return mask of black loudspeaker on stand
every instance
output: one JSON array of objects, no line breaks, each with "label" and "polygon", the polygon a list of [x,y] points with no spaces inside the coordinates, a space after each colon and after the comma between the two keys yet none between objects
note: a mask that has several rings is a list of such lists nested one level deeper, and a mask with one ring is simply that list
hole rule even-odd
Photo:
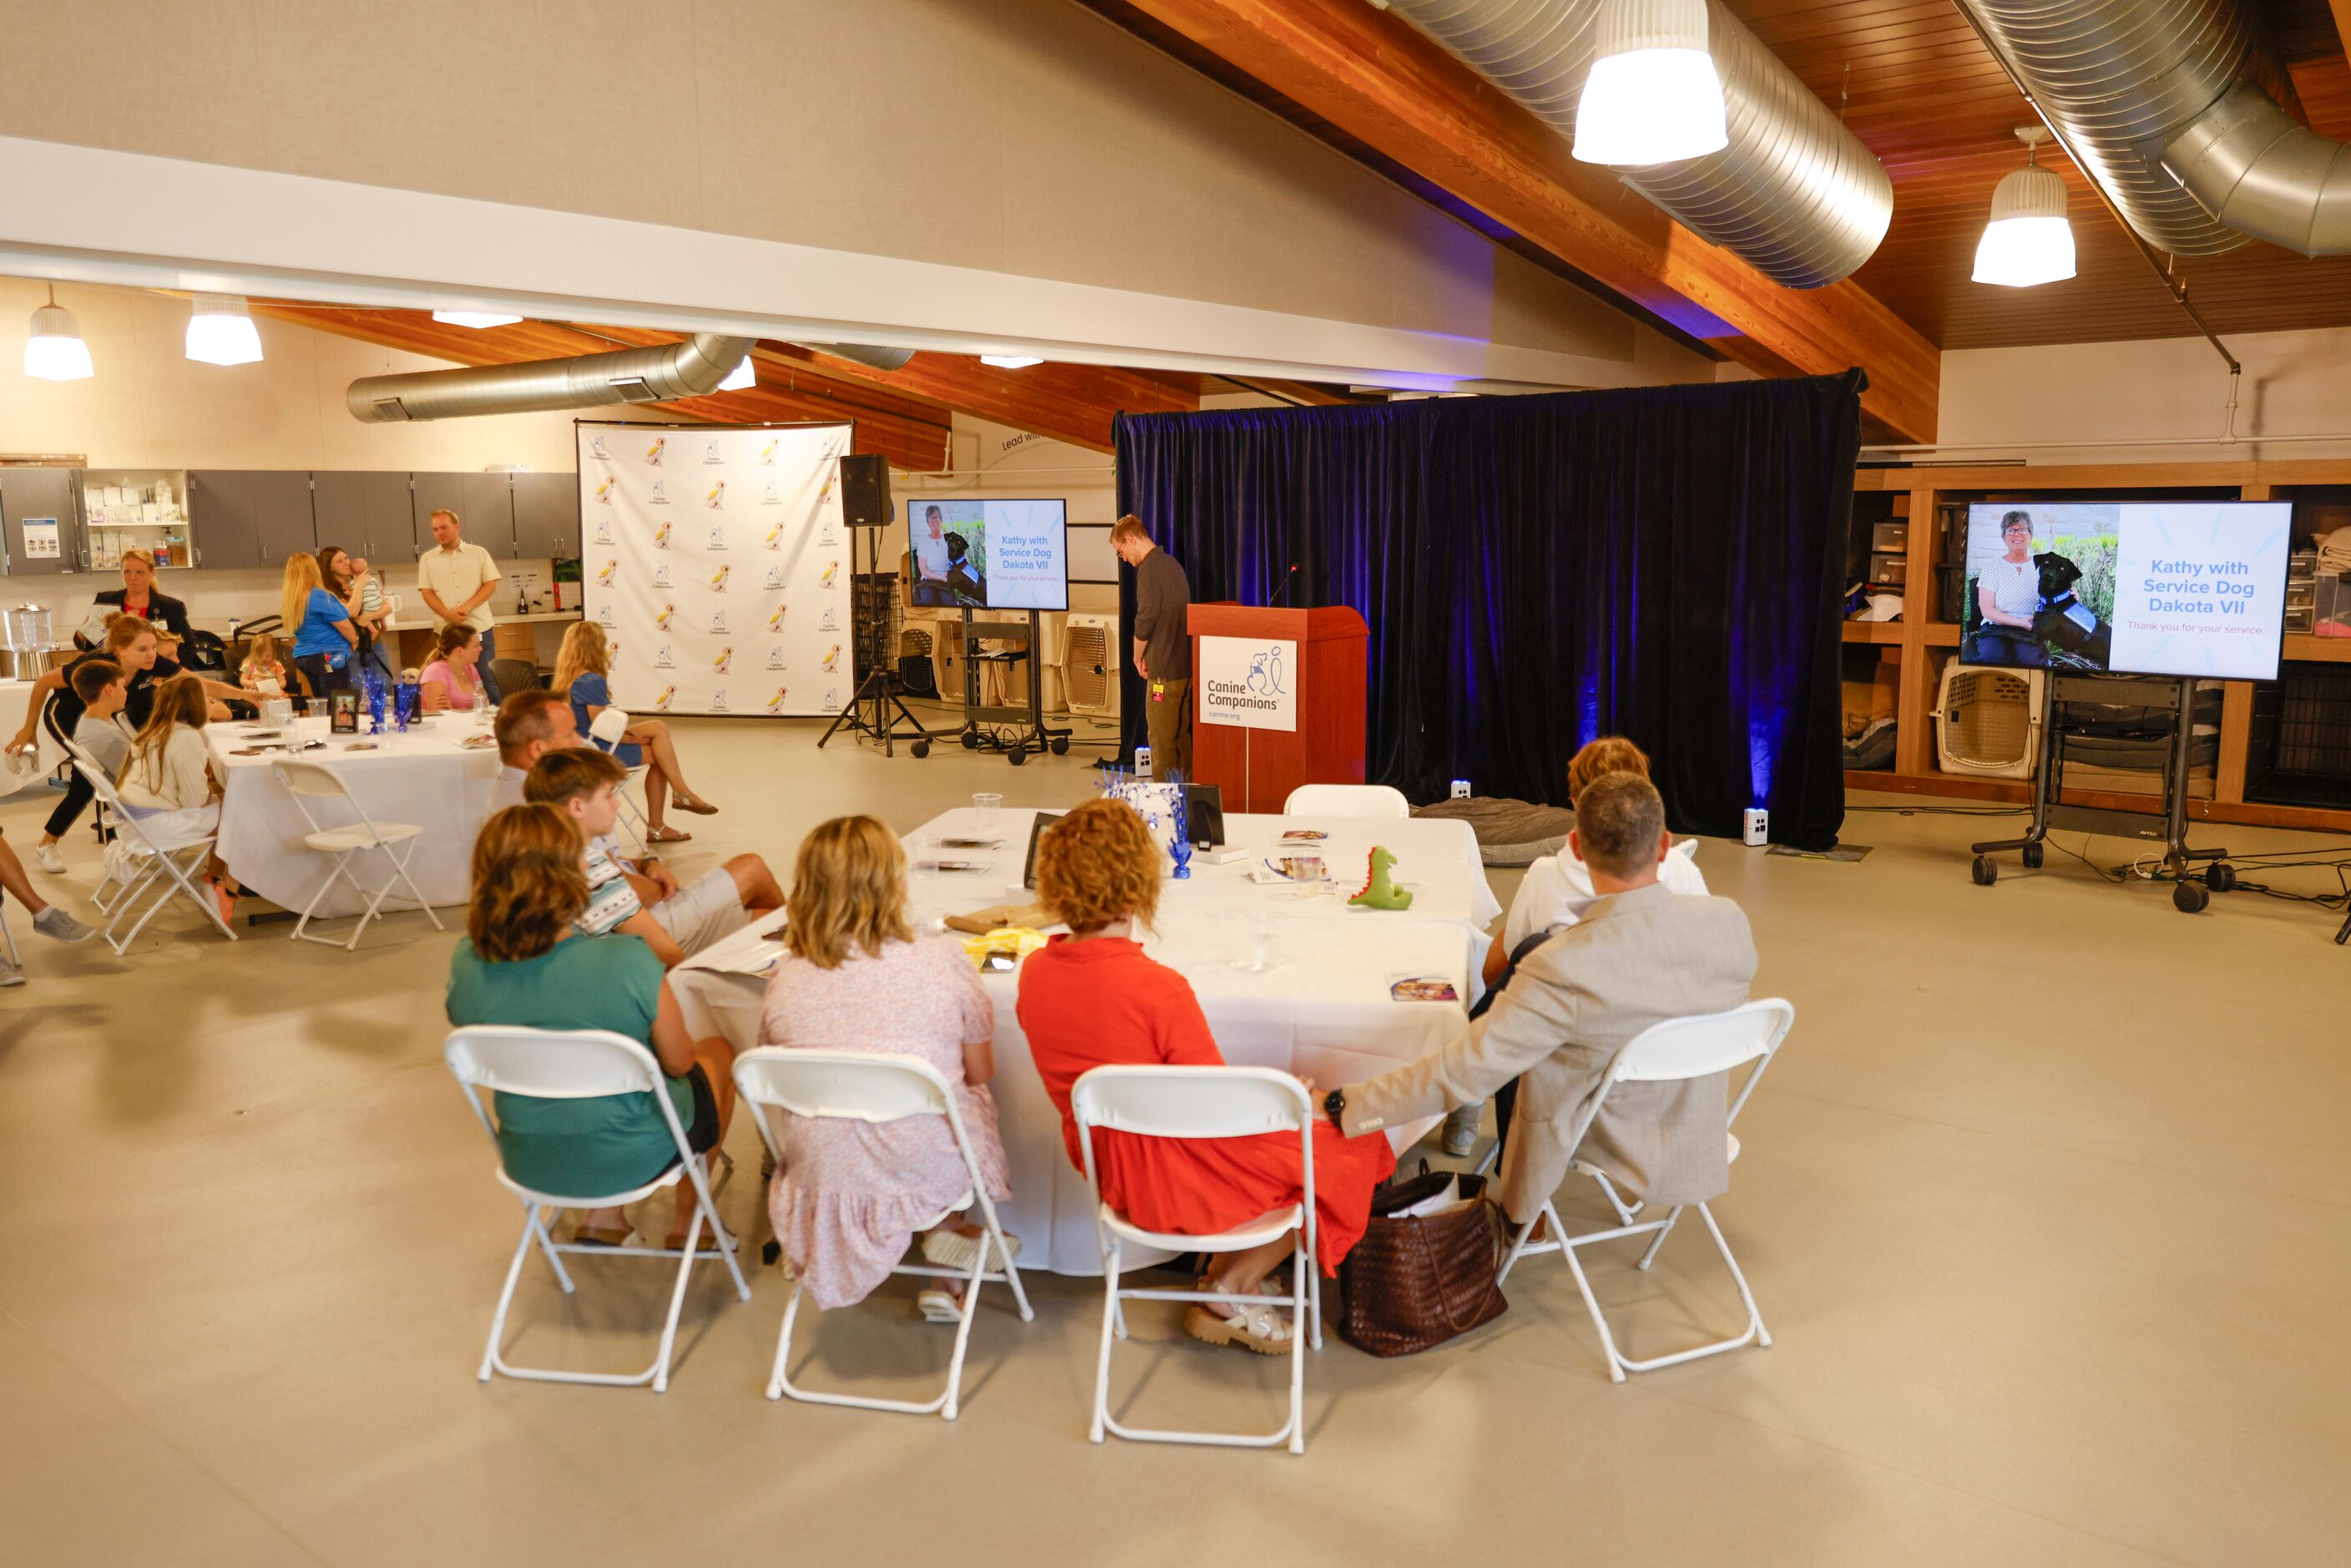
[{"label": "black loudspeaker on stand", "polygon": [[[881,740],[886,756],[894,756],[894,742],[904,739],[916,758],[927,757],[933,737],[890,687],[891,661],[887,648],[888,610],[858,594],[852,604],[852,645],[865,667],[856,691],[819,741],[820,749],[844,727]],[[886,460],[875,455],[850,455],[838,459],[844,524],[862,533],[867,557],[862,575],[856,565],[857,535],[852,535],[852,582],[870,581],[879,573],[880,530],[893,518]]]}]

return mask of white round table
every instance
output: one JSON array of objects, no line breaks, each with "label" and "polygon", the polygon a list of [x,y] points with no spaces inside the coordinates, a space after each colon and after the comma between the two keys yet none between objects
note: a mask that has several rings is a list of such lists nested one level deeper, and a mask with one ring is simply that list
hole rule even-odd
[{"label": "white round table", "polygon": [[[1279,1067],[1332,1087],[1362,1082],[1450,1043],[1466,1027],[1466,1005],[1393,1000],[1389,986],[1403,976],[1444,976],[1468,998],[1488,943],[1481,927],[1499,913],[1468,826],[1454,821],[1382,821],[1233,816],[1226,823],[1233,842],[1262,850],[1292,827],[1329,832],[1317,848],[1342,877],[1331,891],[1249,883],[1245,873],[1259,858],[1227,866],[1195,866],[1193,878],[1164,884],[1156,933],[1142,938],[1150,956],[1183,973],[1196,993],[1223,1056],[1231,1063]],[[1060,1117],[1045,1092],[1015,1012],[1017,974],[982,977],[996,1012],[996,1100],[1013,1197],[1000,1208],[1007,1228],[1023,1237],[1022,1266],[1072,1275],[1099,1275],[1099,1252],[1085,1182],[1065,1155]],[[957,809],[908,836],[915,859],[946,855],[977,862],[981,870],[914,877],[916,923],[1005,901],[1019,882],[1033,811],[1005,810],[984,830],[970,809]],[[767,980],[759,971],[778,951],[767,934],[783,924],[779,914],[685,962],[670,978],[695,1035],[722,1034],[739,1051],[756,1045]],[[1398,879],[1417,885],[1410,912],[1352,909],[1343,901],[1362,883],[1358,869],[1376,841],[1399,855]],[[1269,923],[1276,967],[1253,973],[1259,915]],[[995,839],[995,850],[946,851],[926,848],[944,836]],[[1389,1130],[1393,1146],[1406,1148],[1435,1123],[1427,1120]]]},{"label": "white round table", "polygon": [[[38,760],[38,770],[27,775],[19,775],[11,770],[0,769],[0,797],[44,783],[50,772],[66,760],[65,752],[44,725],[36,724],[36,755]],[[31,704],[33,682],[8,680],[0,682],[0,745],[15,736],[22,726]]]},{"label": "white round table", "polygon": [[[325,765],[339,773],[359,808],[375,821],[410,823],[423,828],[408,862],[409,873],[427,901],[436,906],[462,904],[469,898],[471,847],[488,810],[499,760],[495,747],[466,747],[465,737],[489,735],[488,727],[462,714],[435,716],[402,734],[333,736],[325,718],[299,718],[283,728],[287,742],[326,741],[322,748],[236,753],[265,744],[256,737],[269,727],[256,723],[218,723],[205,728],[213,767],[225,789],[217,852],[239,882],[283,907],[301,911],[329,873],[329,860],[303,843],[310,829],[295,798],[276,780],[267,764],[287,757]],[[344,801],[309,798],[305,802],[325,828],[358,821],[360,812]],[[316,912],[320,916],[358,915],[365,906],[346,883],[340,883]],[[353,874],[372,887],[386,873],[364,858],[354,863]],[[403,896],[387,901],[387,908],[407,907]]]}]

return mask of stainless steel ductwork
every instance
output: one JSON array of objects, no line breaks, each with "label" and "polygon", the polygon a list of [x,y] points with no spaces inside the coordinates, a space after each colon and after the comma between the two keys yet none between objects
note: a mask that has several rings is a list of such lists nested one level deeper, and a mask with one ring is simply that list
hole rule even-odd
[{"label": "stainless steel ductwork", "polygon": [[[1718,0],[1708,0],[1709,47],[1723,86],[1729,142],[1721,152],[1685,162],[1617,171],[1625,181],[1687,227],[1792,288],[1815,288],[1847,277],[1875,252],[1890,221],[1894,193],[1885,168],[1830,110]],[[1402,15],[1539,117],[1572,137],[1577,100],[1594,53],[1594,26],[1602,0],[1385,0],[1386,7]]]},{"label": "stainless steel ductwork", "polygon": [[563,359],[371,377],[353,382],[347,392],[347,407],[361,422],[384,423],[659,402],[709,393],[753,350],[754,339],[703,333],[675,343]]},{"label": "stainless steel ductwork", "polygon": [[2351,150],[2296,123],[2265,91],[2249,82],[2241,82],[2170,141],[2163,154],[2163,167],[2222,223],[2237,233],[2314,256],[2351,254]]}]

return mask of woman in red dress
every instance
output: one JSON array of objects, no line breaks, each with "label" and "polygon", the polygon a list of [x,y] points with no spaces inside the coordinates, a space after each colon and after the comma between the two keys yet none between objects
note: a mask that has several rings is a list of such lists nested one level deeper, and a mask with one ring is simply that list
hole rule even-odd
[{"label": "woman in red dress", "polygon": [[[1198,1003],[1183,976],[1146,957],[1132,931],[1155,914],[1162,853],[1131,806],[1106,800],[1081,804],[1045,833],[1038,848],[1039,900],[1071,930],[1027,959],[1020,975],[1018,1014],[1044,1086],[1062,1117],[1068,1157],[1082,1170],[1082,1152],[1071,1105],[1071,1088],[1084,1071],[1107,1064],[1224,1065]],[[1301,1145],[1293,1133],[1196,1142],[1095,1129],[1092,1139],[1102,1197],[1138,1226],[1174,1234],[1213,1235],[1301,1199]],[[1365,1230],[1372,1189],[1395,1169],[1394,1152],[1381,1134],[1349,1139],[1319,1117],[1313,1125],[1318,1262],[1329,1275]],[[1185,1326],[1195,1337],[1270,1354],[1286,1351],[1295,1329],[1277,1308],[1218,1301],[1188,1308]],[[1286,1237],[1244,1252],[1217,1255],[1201,1289],[1258,1295],[1294,1244]]]}]

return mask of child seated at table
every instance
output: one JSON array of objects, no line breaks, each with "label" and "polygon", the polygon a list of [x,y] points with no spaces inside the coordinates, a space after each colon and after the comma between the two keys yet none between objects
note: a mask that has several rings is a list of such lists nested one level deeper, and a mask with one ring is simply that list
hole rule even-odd
[{"label": "child seated at table", "polygon": [[[202,680],[185,674],[172,677],[157,688],[152,716],[135,737],[117,783],[122,807],[136,819],[142,834],[164,850],[214,834],[219,830],[221,787],[212,775],[203,732],[208,719],[208,701]],[[234,921],[236,892],[216,853],[208,855],[204,874],[224,923]]]},{"label": "child seated at table", "polygon": [[264,632],[250,637],[239,671],[239,686],[264,697],[279,697],[287,693],[287,674],[275,635]]},{"label": "child seated at table", "polygon": [[120,664],[101,657],[80,660],[72,672],[70,685],[84,707],[71,736],[75,743],[93,757],[110,781],[121,776],[135,734],[123,714],[128,700],[129,674]]},{"label": "child seated at table", "polygon": [[[912,936],[904,850],[890,829],[872,817],[836,818],[815,828],[798,850],[783,957],[769,983],[759,1025],[759,1044],[909,1055],[935,1067],[950,1086],[987,1195],[998,1204],[1009,1197],[1008,1176],[989,1083],[994,1074],[994,1009],[958,943]],[[968,1268],[989,1243],[985,1227],[956,1208],[973,1186],[946,1118],[922,1115],[878,1124],[786,1115],[777,1128],[784,1153],[768,1197],[774,1232],[803,1286],[821,1309],[853,1304],[883,1282],[919,1232],[925,1260],[942,1268]],[[945,1279],[920,1292],[919,1309],[932,1322],[957,1322],[962,1281]],[[1019,1237],[1006,1237],[1017,1259]]]},{"label": "child seated at table", "polygon": [[[1145,956],[1133,932],[1155,915],[1164,856],[1135,810],[1122,801],[1097,800],[1081,804],[1042,835],[1036,852],[1039,901],[1071,929],[1027,958],[1019,977],[1018,1015],[1049,1096],[1063,1117],[1067,1155],[1081,1170],[1084,1158],[1071,1107],[1071,1087],[1087,1070],[1108,1064],[1224,1065],[1195,993],[1182,976]],[[1194,1142],[1095,1128],[1092,1138],[1102,1198],[1140,1227],[1197,1236],[1227,1230],[1302,1199],[1300,1138],[1292,1132]],[[1394,1152],[1379,1134],[1349,1139],[1318,1115],[1312,1129],[1318,1263],[1330,1275],[1366,1229],[1372,1191],[1395,1167]],[[1285,1353],[1298,1329],[1276,1307],[1217,1301],[1188,1307],[1184,1327],[1197,1339],[1270,1354]],[[1243,1252],[1216,1255],[1199,1289],[1242,1296],[1270,1293],[1265,1282],[1295,1245],[1288,1235]]]}]

